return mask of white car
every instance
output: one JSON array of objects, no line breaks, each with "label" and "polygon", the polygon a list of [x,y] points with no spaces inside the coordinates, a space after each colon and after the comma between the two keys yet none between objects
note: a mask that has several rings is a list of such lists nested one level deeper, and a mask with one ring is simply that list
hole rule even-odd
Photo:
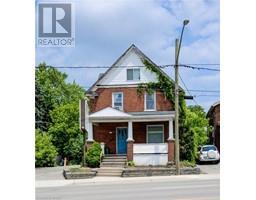
[{"label": "white car", "polygon": [[199,162],[207,162],[212,161],[210,162],[218,163],[220,160],[220,155],[216,146],[212,145],[205,145],[203,146],[199,146],[198,151],[198,158]]}]

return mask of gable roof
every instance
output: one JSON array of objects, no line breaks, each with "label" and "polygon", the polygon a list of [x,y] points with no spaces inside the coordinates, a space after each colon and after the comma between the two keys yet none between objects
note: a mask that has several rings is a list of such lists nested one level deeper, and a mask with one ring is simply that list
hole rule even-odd
[{"label": "gable roof", "polygon": [[92,118],[104,117],[105,118],[127,118],[131,117],[131,115],[121,111],[113,108],[111,107],[107,107],[103,109],[98,111],[91,114],[90,115],[89,117]]},{"label": "gable roof", "polygon": [[[110,72],[113,67],[116,67],[116,64],[132,50],[134,50],[137,55],[138,55],[140,59],[144,59],[148,61],[151,64],[157,67],[161,73],[169,79],[174,83],[174,82],[162,69],[158,66],[149,58],[136,46],[133,44],[119,57],[105,73],[99,77],[97,81],[87,90],[87,94],[88,93],[92,92],[92,89],[96,86],[97,86],[100,81]],[[183,90],[181,87],[179,88]]]}]

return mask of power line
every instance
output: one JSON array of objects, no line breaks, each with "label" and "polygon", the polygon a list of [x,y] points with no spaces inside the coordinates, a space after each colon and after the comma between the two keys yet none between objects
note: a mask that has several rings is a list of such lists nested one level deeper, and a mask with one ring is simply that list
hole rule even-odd
[{"label": "power line", "polygon": [[180,65],[178,66],[192,69],[202,70],[215,71],[219,71],[221,70],[217,68],[213,68],[201,67],[197,67],[189,65]]},{"label": "power line", "polygon": [[195,95],[195,97],[201,97],[199,96],[208,97],[219,97],[221,95]]},{"label": "power line", "polygon": [[[180,75],[181,74],[178,74],[183,84],[190,96],[194,96],[192,95],[191,94],[188,89],[185,83]],[[194,101],[196,105],[199,105],[194,98],[193,97],[193,101]]]},{"label": "power line", "polygon": [[[108,69],[111,67],[109,66],[59,66],[55,67],[51,66],[54,68],[61,69]],[[179,64],[180,67],[182,67],[195,70],[201,70],[216,71],[220,71],[220,69],[218,68],[199,67],[198,67],[186,64]],[[168,64],[164,65],[158,65],[159,68],[175,67],[175,65],[173,64]],[[130,66],[128,66],[112,66],[112,68],[126,68]],[[195,65],[218,65],[216,64],[192,64]],[[135,67],[140,68],[145,67],[147,66],[132,66],[130,67]],[[36,68],[39,68],[39,66],[36,66]]]},{"label": "power line", "polygon": [[193,89],[189,89],[189,91],[194,92],[199,92],[212,93],[218,93],[221,91],[217,90],[207,90]]}]

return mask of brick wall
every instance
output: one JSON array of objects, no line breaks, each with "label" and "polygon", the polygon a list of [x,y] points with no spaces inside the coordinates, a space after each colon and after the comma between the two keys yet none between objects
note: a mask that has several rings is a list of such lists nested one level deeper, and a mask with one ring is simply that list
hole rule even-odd
[{"label": "brick wall", "polygon": [[[115,92],[123,92],[123,101],[124,103],[123,108],[124,112],[139,112],[144,111],[144,95],[139,96],[137,93],[137,88],[135,87],[122,87],[118,88],[98,88],[96,92],[97,92],[98,96],[91,100],[90,104],[91,110],[91,112],[95,112],[107,107],[112,107],[112,93]],[[164,94],[160,91],[156,91],[156,107],[157,111],[165,111],[174,110],[174,106],[172,102],[170,102],[166,99]]]}]

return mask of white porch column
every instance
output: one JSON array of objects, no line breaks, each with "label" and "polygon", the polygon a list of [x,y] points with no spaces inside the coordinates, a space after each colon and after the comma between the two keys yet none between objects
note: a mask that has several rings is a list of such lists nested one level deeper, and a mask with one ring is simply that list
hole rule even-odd
[{"label": "white porch column", "polygon": [[93,126],[92,122],[89,122],[88,125],[89,126],[88,129],[88,137],[87,141],[91,142],[94,141],[93,138]]},{"label": "white porch column", "polygon": [[132,121],[128,121],[128,137],[127,141],[134,141],[133,138],[133,128]]},{"label": "white porch column", "polygon": [[172,117],[169,121],[169,135],[168,140],[173,140],[174,139],[173,128],[173,119]]}]

